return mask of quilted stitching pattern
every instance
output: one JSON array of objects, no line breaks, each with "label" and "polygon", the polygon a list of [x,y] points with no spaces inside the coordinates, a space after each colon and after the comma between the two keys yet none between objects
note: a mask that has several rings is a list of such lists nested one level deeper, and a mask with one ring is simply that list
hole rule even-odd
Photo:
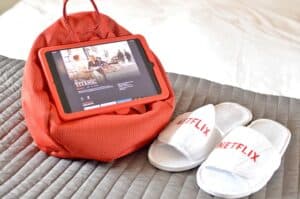
[{"label": "quilted stitching pattern", "polygon": [[[95,161],[58,159],[47,155],[37,149],[28,132],[23,117],[20,101],[20,92],[24,61],[11,59],[0,56],[0,198],[99,198],[204,198],[213,198],[197,188],[195,176],[196,169],[190,171],[178,173],[171,173],[158,170],[151,166],[147,160],[147,148],[108,164]],[[254,113],[254,119],[263,117],[276,120],[288,127],[292,133],[291,143],[284,157],[281,167],[264,189],[251,196],[252,199],[299,198],[300,132],[300,100],[283,97],[264,95],[228,86],[218,84],[202,79],[169,73],[169,77],[175,90],[177,107],[175,111],[174,116],[193,109],[208,103],[219,103],[225,101],[231,101],[239,103],[249,108]]]}]

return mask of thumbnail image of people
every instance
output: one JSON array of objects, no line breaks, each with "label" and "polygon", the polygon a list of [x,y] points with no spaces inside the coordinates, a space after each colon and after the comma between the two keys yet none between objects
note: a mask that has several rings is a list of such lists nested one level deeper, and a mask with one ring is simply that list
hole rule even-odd
[{"label": "thumbnail image of people", "polygon": [[106,75],[106,79],[109,80],[113,81],[121,79],[124,77],[129,77],[139,75],[139,70],[131,50],[126,40],[122,42],[118,42],[99,45],[91,47],[86,47],[84,48],[87,53],[95,56],[97,60],[101,60],[102,64],[101,63],[101,67]]},{"label": "thumbnail image of people", "polygon": [[100,57],[95,57],[94,55],[90,55],[89,58],[88,64],[88,68],[89,70],[93,70],[93,75],[94,73],[95,77],[100,84],[103,81],[107,81],[106,73],[104,72],[103,67],[109,64],[105,63],[107,62],[102,61]]},{"label": "thumbnail image of people", "polygon": [[62,50],[60,52],[67,72],[70,79],[73,80],[76,87],[81,89],[104,85],[109,83],[139,75],[140,73],[131,50],[126,40],[121,42],[117,42],[85,47],[72,49]]},{"label": "thumbnail image of people", "polygon": [[108,82],[139,75],[139,70],[137,65],[135,61],[127,41],[123,41],[121,42],[117,42],[85,47],[72,49],[62,50],[60,51],[68,74],[70,79],[76,83],[84,81],[91,80],[87,83],[86,81],[84,84],[103,84]]},{"label": "thumbnail image of people", "polygon": [[128,62],[131,62],[131,55],[128,51],[124,50],[124,54]]},{"label": "thumbnail image of people", "polygon": [[77,79],[90,79],[92,74],[88,68],[86,63],[84,59],[83,61],[81,57],[79,54],[76,54],[72,56],[72,70],[68,69],[67,70],[70,78],[74,80]]}]

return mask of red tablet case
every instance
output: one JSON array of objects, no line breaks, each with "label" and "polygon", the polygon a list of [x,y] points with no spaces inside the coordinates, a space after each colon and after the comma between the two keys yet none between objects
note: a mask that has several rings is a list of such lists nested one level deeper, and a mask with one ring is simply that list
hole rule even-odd
[{"label": "red tablet case", "polygon": [[[39,57],[41,62],[42,68],[46,78],[49,88],[55,103],[57,109],[59,114],[64,120],[79,119],[84,117],[102,113],[107,113],[116,111],[121,112],[119,111],[125,112],[129,111],[128,107],[141,107],[145,104],[150,102],[167,99],[169,96],[169,90],[167,86],[167,83],[164,78],[163,73],[159,68],[159,65],[155,58],[152,54],[143,36],[139,35],[128,35],[130,36],[125,36],[109,38],[108,39],[96,40],[71,44],[56,46],[46,47],[39,50]],[[160,93],[154,96],[150,96],[133,100],[128,102],[93,109],[71,113],[64,112],[63,106],[56,87],[53,76],[50,69],[51,66],[49,64],[46,57],[46,53],[50,51],[54,51],[64,49],[78,48],[80,47],[96,45],[103,43],[107,43],[121,41],[131,40],[132,39],[138,39],[142,45],[147,57],[147,58],[152,65],[151,69],[159,85],[160,89]],[[145,111],[144,107],[140,113]]]}]

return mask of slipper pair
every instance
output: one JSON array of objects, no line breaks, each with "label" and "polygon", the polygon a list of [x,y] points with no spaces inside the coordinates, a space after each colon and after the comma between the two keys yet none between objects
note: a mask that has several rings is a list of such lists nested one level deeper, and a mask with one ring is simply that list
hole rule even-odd
[{"label": "slipper pair", "polygon": [[179,116],[166,127],[149,149],[148,157],[151,164],[160,169],[168,171],[184,171],[198,166],[203,162],[197,172],[197,184],[205,191],[213,195],[221,197],[232,198],[243,197],[251,194],[262,188],[270,179],[275,171],[279,168],[282,156],[287,148],[291,135],[288,129],[280,124],[274,121],[266,119],[260,119],[253,122],[247,127],[242,126],[250,122],[252,118],[251,112],[246,108],[238,104],[225,102],[217,105],[207,105],[189,113],[185,113]]}]

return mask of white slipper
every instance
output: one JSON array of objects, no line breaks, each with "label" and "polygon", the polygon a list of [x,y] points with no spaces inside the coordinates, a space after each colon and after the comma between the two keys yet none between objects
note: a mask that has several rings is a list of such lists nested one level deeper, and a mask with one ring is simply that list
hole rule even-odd
[{"label": "white slipper", "polygon": [[200,167],[197,172],[197,185],[203,190],[208,193],[219,197],[232,198],[237,198],[244,197],[256,192],[265,186],[280,165],[282,157],[289,143],[291,135],[290,131],[282,125],[272,120],[264,119],[260,119],[253,122],[247,127],[238,127],[230,132],[217,146],[212,152],[204,163]]},{"label": "white slipper", "polygon": [[238,126],[247,124],[252,118],[251,112],[246,108],[238,104],[226,102],[227,103],[222,103],[215,106],[211,104],[202,107],[192,112],[186,113],[179,116],[169,124],[152,144],[148,152],[148,158],[151,164],[162,170],[171,171],[184,171],[195,167],[201,164],[213,149],[230,130]]}]

